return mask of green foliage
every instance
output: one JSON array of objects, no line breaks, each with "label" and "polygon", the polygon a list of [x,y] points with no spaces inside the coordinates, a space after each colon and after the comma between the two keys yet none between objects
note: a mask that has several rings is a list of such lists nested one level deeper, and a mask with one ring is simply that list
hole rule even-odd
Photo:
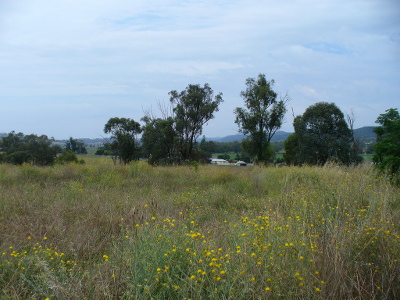
[{"label": "green foliage", "polygon": [[70,138],[66,143],[66,148],[67,152],[69,150],[77,154],[87,154],[87,151],[84,142],[78,140],[71,137]]},{"label": "green foliage", "polygon": [[376,127],[374,130],[377,135],[377,142],[374,147],[375,153],[373,160],[378,169],[382,171],[386,171],[392,174],[399,173],[400,167],[400,115],[397,109],[392,108],[387,110],[385,114],[381,114],[375,122],[381,125],[380,127]]},{"label": "green foliage", "polygon": [[270,145],[276,153],[281,151],[284,150],[284,140],[279,140],[281,141],[274,141],[270,143]]},{"label": "green foliage", "polygon": [[1,154],[0,159],[1,162],[16,164],[30,163],[31,164],[45,166],[54,164],[57,153],[62,149],[58,146],[52,146],[52,139],[49,139],[46,135],[38,136],[33,134],[29,135],[23,135],[23,133],[19,133],[11,132],[0,141],[0,148],[3,153]]},{"label": "green foliage", "polygon": [[95,155],[112,155],[113,153],[110,147],[110,145],[111,144],[107,143],[102,146],[103,147],[98,147],[95,153]]},{"label": "green foliage", "polygon": [[146,123],[143,128],[143,132],[141,140],[142,146],[142,153],[148,160],[149,164],[156,165],[171,164],[180,160],[180,155],[176,148],[176,142],[177,136],[174,127],[174,121],[172,118],[162,119],[159,118],[151,120],[148,118],[142,118]]},{"label": "green foliage", "polygon": [[108,144],[113,154],[113,159],[115,164],[117,159],[125,164],[129,163],[133,160],[138,159],[140,154],[136,141],[137,134],[141,132],[140,124],[128,118],[121,118],[115,117],[110,119],[105,125],[104,130],[105,133],[111,133],[112,142]]},{"label": "green foliage", "polygon": [[[257,162],[263,162],[264,164],[271,163],[274,161],[276,155],[274,150],[271,146],[269,142],[264,143],[262,148],[259,147],[256,141],[255,141],[248,138],[243,140],[242,141],[242,155],[250,157]],[[263,157],[262,161],[259,160],[259,157]]]},{"label": "green foliage", "polygon": [[60,164],[73,163],[77,163],[84,164],[85,162],[83,159],[79,160],[76,154],[70,150],[67,150],[62,153],[63,154],[58,155],[56,159],[56,163]]},{"label": "green foliage", "polygon": [[308,107],[302,116],[297,116],[294,121],[294,126],[298,141],[297,161],[301,164],[314,164],[323,165],[329,160],[335,160],[339,162],[347,164],[359,162],[361,158],[357,155],[353,146],[353,135],[346,122],[342,111],[333,103],[320,102]]},{"label": "green foliage", "polygon": [[96,155],[105,155],[105,152],[104,147],[100,147],[96,149],[95,154]]},{"label": "green foliage", "polygon": [[284,157],[285,162],[290,165],[297,165],[297,155],[299,144],[298,139],[296,133],[293,133],[285,140],[284,145],[285,150]]},{"label": "green foliage", "polygon": [[266,163],[271,159],[270,155],[269,144],[271,139],[276,132],[282,125],[283,119],[286,112],[286,108],[285,103],[287,99],[277,100],[277,95],[272,89],[274,81],[267,81],[264,74],[260,74],[257,80],[253,78],[249,78],[245,81],[247,86],[246,90],[240,93],[245,102],[245,108],[235,108],[236,119],[235,122],[239,127],[239,131],[250,137],[242,143],[242,146],[247,153],[256,157],[256,161]]},{"label": "green foliage", "polygon": [[175,89],[169,93],[171,103],[175,104],[174,111],[175,130],[177,135],[177,148],[181,155],[183,160],[189,159],[193,159],[193,150],[197,139],[202,133],[203,126],[210,120],[214,118],[214,112],[217,112],[219,104],[223,101],[221,92],[214,97],[213,91],[207,83],[204,86],[189,84],[187,88],[179,93]]},{"label": "green foliage", "polygon": [[217,158],[220,159],[224,159],[229,161],[231,158],[232,157],[228,154],[226,153],[224,154],[218,155]]},{"label": "green foliage", "polygon": [[216,153],[226,153],[230,152],[235,153],[239,153],[242,151],[242,147],[241,142],[237,141],[229,142],[224,142],[206,141],[205,137],[204,136],[199,144],[199,149],[203,151],[208,155],[211,156],[211,154]]},{"label": "green foliage", "polygon": [[203,151],[210,157],[212,153],[216,153],[216,143],[213,141],[206,141],[205,137],[204,135],[199,145],[200,150]]}]

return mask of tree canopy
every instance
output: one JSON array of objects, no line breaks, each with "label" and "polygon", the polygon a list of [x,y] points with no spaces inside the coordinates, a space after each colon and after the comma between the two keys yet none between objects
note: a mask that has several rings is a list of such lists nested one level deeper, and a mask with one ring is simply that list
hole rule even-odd
[{"label": "tree canopy", "polygon": [[297,116],[294,121],[294,128],[298,140],[297,161],[300,163],[324,165],[328,160],[333,159],[346,164],[357,162],[361,159],[355,152],[352,146],[353,136],[342,112],[334,103],[320,102],[307,108],[302,116]]},{"label": "tree canopy", "polygon": [[147,123],[143,127],[143,132],[141,140],[142,144],[142,152],[146,158],[148,156],[148,162],[153,165],[158,164],[170,164],[179,161],[180,154],[176,149],[175,144],[177,135],[174,129],[174,121],[170,116],[166,119],[157,118],[152,120],[146,117],[141,119]]},{"label": "tree canopy", "polygon": [[87,154],[87,151],[84,142],[80,141],[81,140],[73,139],[71,136],[68,141],[66,143],[66,150],[68,151],[72,151],[73,153],[80,154]]},{"label": "tree canopy", "polygon": [[287,96],[280,100],[277,99],[277,93],[273,91],[274,80],[268,81],[264,74],[259,74],[257,79],[249,77],[246,81],[247,90],[240,92],[245,104],[245,108],[235,108],[236,119],[235,122],[239,127],[239,131],[246,135],[249,139],[243,143],[243,148],[245,148],[250,155],[256,156],[256,160],[260,162],[267,162],[271,152],[269,148],[270,141],[278,129],[281,128],[285,114],[287,110],[285,104],[287,100]]},{"label": "tree canopy", "polygon": [[296,133],[294,133],[287,137],[287,138],[284,142],[284,146],[285,152],[283,156],[286,163],[292,165],[296,165],[297,163],[297,155],[299,144],[298,139]]},{"label": "tree canopy", "polygon": [[386,109],[386,113],[380,115],[375,122],[381,126],[375,128],[374,130],[377,135],[377,142],[374,147],[375,153],[373,160],[376,166],[382,171],[387,171],[392,174],[399,173],[400,167],[400,115],[397,109],[392,108],[387,110]]},{"label": "tree canopy", "polygon": [[218,111],[218,107],[221,102],[223,102],[222,93],[218,93],[215,97],[213,91],[207,83],[202,87],[198,84],[194,85],[190,83],[184,90],[179,93],[175,90],[170,92],[170,102],[174,105],[173,110],[174,114],[175,128],[177,136],[177,148],[181,155],[183,160],[191,159],[193,155],[193,151],[196,140],[202,133],[203,126],[210,120],[214,118],[214,113]]},{"label": "tree canopy", "polygon": [[34,134],[29,135],[25,135],[22,133],[16,133],[13,131],[0,140],[0,151],[3,152],[0,156],[0,161],[8,163],[17,164],[29,163],[31,164],[43,166],[49,165],[53,165],[56,159],[57,153],[61,151],[61,147],[52,145],[52,139],[50,139],[45,135],[38,136]]},{"label": "tree canopy", "polygon": [[118,158],[122,163],[127,164],[133,160],[138,159],[140,154],[136,140],[137,140],[137,136],[141,131],[141,127],[139,123],[131,119],[127,118],[121,118],[115,117],[110,119],[105,125],[104,130],[105,133],[112,133],[111,140],[109,144],[111,151],[112,151],[114,164]]}]

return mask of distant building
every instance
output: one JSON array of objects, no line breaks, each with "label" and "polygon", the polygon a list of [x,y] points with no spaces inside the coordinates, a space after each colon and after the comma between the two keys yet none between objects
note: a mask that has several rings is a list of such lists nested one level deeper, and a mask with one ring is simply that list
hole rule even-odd
[{"label": "distant building", "polygon": [[210,164],[219,165],[230,165],[230,164],[227,160],[223,159],[217,159],[213,158],[211,159],[210,160]]}]

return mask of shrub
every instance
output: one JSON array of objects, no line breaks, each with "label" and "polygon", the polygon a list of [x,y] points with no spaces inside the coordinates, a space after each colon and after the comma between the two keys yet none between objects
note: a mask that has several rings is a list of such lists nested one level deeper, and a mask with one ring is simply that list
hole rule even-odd
[{"label": "shrub", "polygon": [[78,160],[78,158],[76,154],[70,150],[66,150],[68,151],[64,151],[61,155],[57,156],[56,163],[60,164],[73,163],[78,163],[83,164],[86,162],[82,159]]}]

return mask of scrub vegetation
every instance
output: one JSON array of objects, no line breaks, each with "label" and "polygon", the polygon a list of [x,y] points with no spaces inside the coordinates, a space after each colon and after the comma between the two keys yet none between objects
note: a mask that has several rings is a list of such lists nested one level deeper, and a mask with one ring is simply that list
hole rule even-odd
[{"label": "scrub vegetation", "polygon": [[144,162],[113,166],[112,159],[87,159],[85,164],[56,165],[52,167],[0,164],[0,298],[5,299],[363,299],[395,299],[400,293],[400,190],[387,178],[377,174],[372,166],[362,165],[351,167],[328,165],[321,167],[247,167],[185,166],[153,167]]}]

